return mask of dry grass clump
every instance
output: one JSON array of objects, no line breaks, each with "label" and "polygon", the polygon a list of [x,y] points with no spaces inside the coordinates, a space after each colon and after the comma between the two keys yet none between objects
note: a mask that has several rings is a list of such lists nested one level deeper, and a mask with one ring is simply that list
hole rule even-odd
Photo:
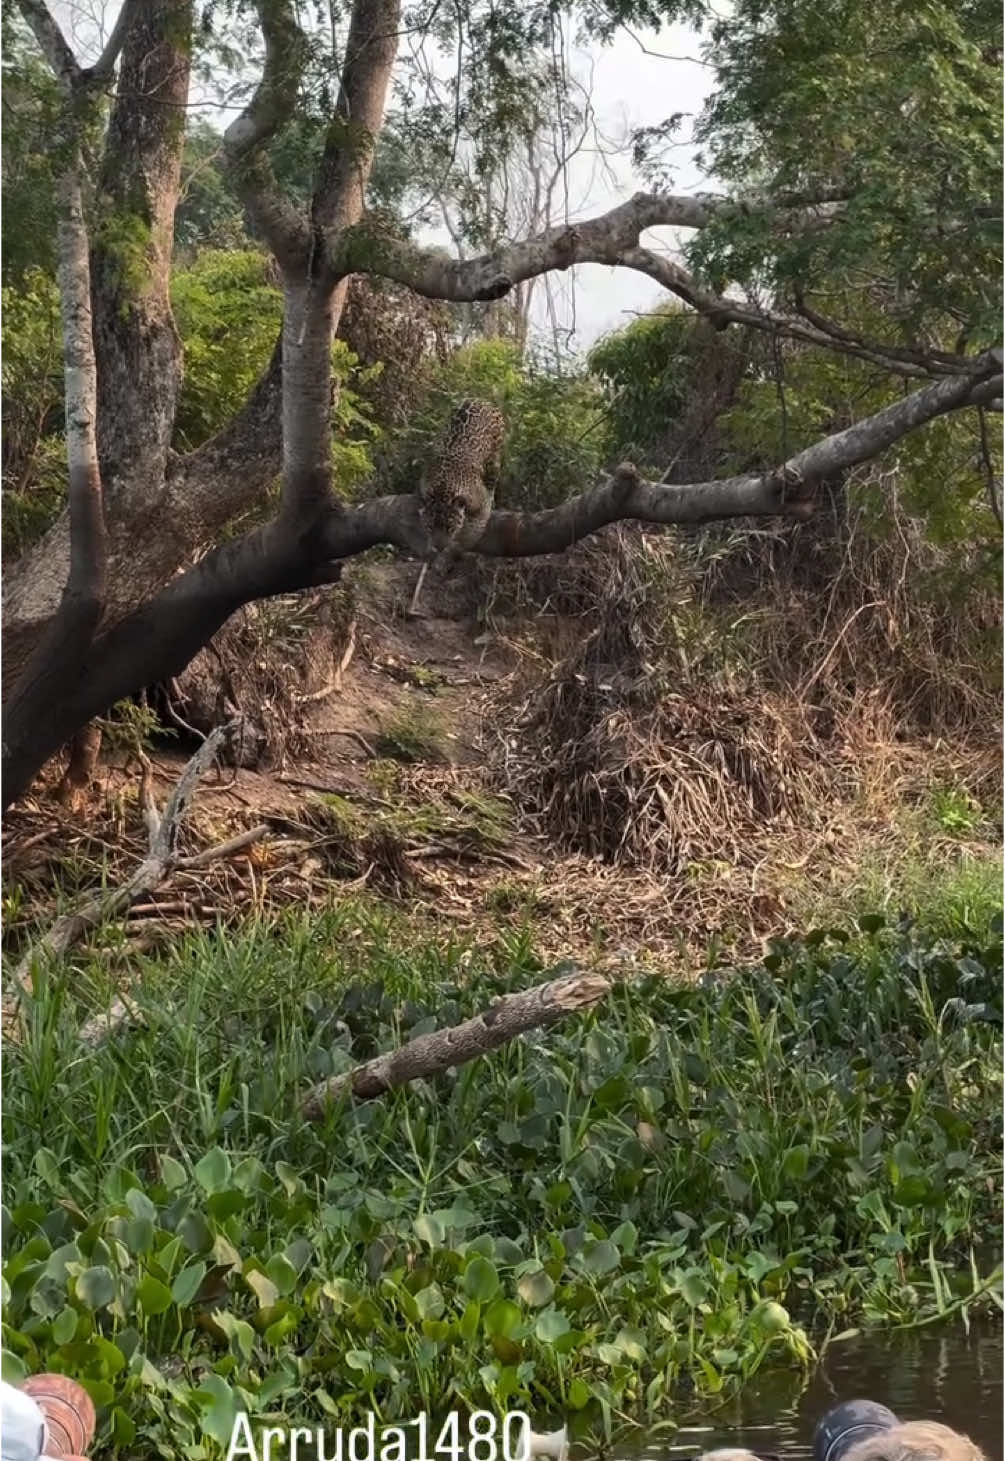
[{"label": "dry grass clump", "polygon": [[[590,578],[597,601],[590,616],[594,626],[544,680],[526,690],[498,757],[509,791],[563,845],[612,863],[680,874],[697,858],[742,863],[754,858],[754,837],[808,816],[821,787],[817,742],[797,707],[774,695],[751,696],[740,680],[728,673],[709,676],[701,649],[684,630],[692,592],[671,543],[626,530],[608,537],[602,575]],[[596,556],[585,568],[599,568]]]},{"label": "dry grass clump", "polygon": [[[684,533],[629,527],[610,529],[566,559],[519,566],[495,577],[496,610],[525,611],[524,682],[511,701],[513,729],[499,741],[494,760],[505,787],[563,847],[621,865],[677,876],[709,860],[739,867],[759,865],[788,830],[809,840],[838,807],[864,817],[893,816],[942,776],[992,806],[1001,796],[1000,723],[1000,604],[976,571],[966,595],[950,592],[974,567],[958,547],[955,559],[924,541],[919,525],[905,515],[890,533],[876,533],[837,491],[809,526],[760,528],[726,525]],[[548,590],[548,563],[557,574]]]}]

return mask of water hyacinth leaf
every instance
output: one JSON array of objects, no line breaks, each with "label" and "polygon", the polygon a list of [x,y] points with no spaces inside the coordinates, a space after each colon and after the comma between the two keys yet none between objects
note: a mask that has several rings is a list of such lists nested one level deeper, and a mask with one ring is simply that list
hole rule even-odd
[{"label": "water hyacinth leaf", "polygon": [[280,1253],[272,1256],[266,1264],[266,1271],[269,1277],[275,1285],[280,1295],[285,1296],[291,1292],[296,1285],[298,1277],[297,1270],[285,1254]]},{"label": "water hyacinth leaf", "polygon": [[154,1276],[147,1274],[138,1284],[136,1288],[136,1297],[147,1315],[157,1315],[165,1312],[171,1305],[173,1301],[171,1290]]},{"label": "water hyacinth leaf", "polygon": [[414,1296],[414,1301],[420,1317],[424,1319],[439,1319],[445,1311],[446,1304],[442,1291],[438,1285],[432,1284],[418,1291]]},{"label": "water hyacinth leaf", "polygon": [[781,1305],[774,1301],[763,1301],[751,1311],[750,1320],[764,1334],[769,1335],[781,1333],[790,1327],[791,1321],[788,1311]]},{"label": "water hyacinth leaf", "polygon": [[550,1276],[542,1267],[535,1271],[523,1274],[517,1285],[518,1294],[529,1307],[542,1307],[550,1302],[554,1294],[555,1286]]},{"label": "water hyacinth leaf", "polygon": [[57,1315],[53,1321],[51,1330],[53,1341],[60,1346],[70,1343],[76,1334],[78,1314],[72,1307],[66,1306]]},{"label": "water hyacinth leaf", "polygon": [[615,1244],[608,1240],[600,1240],[588,1246],[580,1256],[580,1266],[591,1275],[602,1276],[612,1272],[620,1266],[621,1256]]},{"label": "water hyacinth leaf", "polygon": [[185,1168],[173,1157],[163,1152],[158,1159],[161,1179],[168,1191],[175,1191],[183,1187],[188,1180]]},{"label": "water hyacinth leaf", "polygon": [[275,1172],[281,1183],[288,1198],[295,1198],[305,1195],[307,1190],[305,1183],[297,1171],[289,1164],[279,1160],[275,1166]]},{"label": "water hyacinth leaf", "polygon": [[102,1408],[111,1404],[116,1395],[116,1389],[112,1382],[107,1380],[88,1377],[83,1377],[78,1381],[88,1393],[96,1408]]},{"label": "water hyacinth leaf", "polygon": [[429,1214],[422,1214],[413,1221],[413,1231],[419,1240],[428,1244],[430,1248],[436,1248],[442,1246],[445,1240],[445,1231],[442,1221]]},{"label": "water hyacinth leaf", "polygon": [[631,1256],[635,1254],[637,1247],[639,1234],[636,1225],[629,1220],[624,1222],[617,1227],[611,1235],[611,1240],[624,1255]]},{"label": "water hyacinth leaf", "polygon": [[112,1411],[111,1419],[112,1433],[117,1444],[130,1447],[136,1440],[137,1428],[135,1423],[125,1410],[117,1405]]},{"label": "water hyacinth leaf", "polygon": [[554,1309],[547,1309],[540,1314],[535,1324],[534,1332],[537,1339],[544,1343],[552,1344],[571,1329],[567,1316],[561,1311]]},{"label": "water hyacinth leaf", "polygon": [[494,1240],[494,1255],[499,1262],[506,1265],[516,1265],[524,1259],[524,1252],[518,1243],[505,1236],[496,1236]]},{"label": "water hyacinth leaf", "polygon": [[597,1357],[606,1365],[612,1367],[623,1363],[624,1357],[619,1347],[613,1343],[603,1342],[595,1346]]},{"label": "water hyacinth leaf", "polygon": [[469,1342],[473,1340],[477,1334],[482,1312],[482,1307],[478,1301],[473,1300],[466,1305],[459,1322],[458,1327],[461,1338]]},{"label": "water hyacinth leaf", "polygon": [[692,1270],[682,1276],[679,1287],[680,1294],[688,1305],[695,1308],[707,1300],[708,1293],[708,1285],[704,1276],[696,1270]]},{"label": "water hyacinth leaf", "polygon": [[197,1181],[206,1193],[210,1194],[224,1190],[229,1185],[231,1173],[231,1163],[228,1154],[219,1147],[215,1147],[205,1154],[195,1165],[194,1174]]},{"label": "water hyacinth leaf", "polygon": [[16,1386],[23,1382],[31,1372],[27,1364],[17,1355],[4,1347],[0,1353],[0,1376],[7,1383]]},{"label": "water hyacinth leaf", "polygon": [[487,1335],[513,1339],[519,1331],[522,1320],[521,1311],[517,1305],[506,1299],[498,1298],[484,1310],[482,1320],[484,1330]]},{"label": "water hyacinth leaf", "polygon": [[95,1310],[104,1307],[114,1299],[116,1292],[116,1280],[107,1266],[99,1265],[85,1269],[77,1278],[76,1283],[77,1295],[88,1308]]},{"label": "water hyacinth leaf", "polygon": [[227,1310],[214,1311],[213,1320],[235,1346],[238,1352],[245,1361],[250,1360],[253,1351],[255,1335],[253,1329],[246,1321],[239,1319]]},{"label": "water hyacinth leaf", "polygon": [[916,1173],[904,1177],[894,1188],[893,1199],[901,1207],[914,1207],[923,1205],[933,1194],[933,1189],[929,1180],[922,1174]]},{"label": "water hyacinth leaf", "polygon": [[201,1261],[184,1266],[176,1276],[171,1287],[172,1298],[179,1308],[183,1308],[189,1305],[195,1298],[205,1277],[206,1271],[206,1265]]},{"label": "water hyacinth leaf", "polygon": [[135,1218],[148,1220],[152,1223],[157,1219],[157,1208],[145,1192],[138,1188],[132,1188],[126,1195],[126,1205]]},{"label": "water hyacinth leaf", "polygon": [[193,1397],[205,1406],[202,1417],[202,1427],[205,1433],[221,1447],[228,1447],[231,1442],[238,1411],[241,1407],[231,1386],[219,1375],[212,1373],[204,1377],[199,1386],[193,1393]]},{"label": "water hyacinth leaf", "polygon": [[581,1410],[588,1404],[591,1397],[590,1389],[586,1382],[577,1376],[571,1382],[567,1389],[566,1396],[569,1407],[574,1410]]},{"label": "water hyacinth leaf", "polygon": [[463,1278],[463,1285],[466,1293],[471,1297],[483,1302],[490,1300],[498,1291],[500,1284],[498,1273],[493,1263],[482,1257],[476,1257],[466,1267]]},{"label": "water hyacinth leaf", "polygon": [[275,1305],[279,1297],[279,1291],[275,1283],[264,1273],[259,1270],[251,1269],[243,1273],[244,1280],[254,1293],[260,1309],[269,1309]]},{"label": "water hyacinth leaf", "polygon": [[302,1316],[300,1309],[292,1308],[273,1323],[266,1328],[264,1335],[266,1343],[275,1348],[282,1346],[290,1334],[296,1330]]},{"label": "water hyacinth leaf", "polygon": [[640,1329],[626,1325],[618,1333],[615,1339],[615,1343],[625,1356],[634,1361],[640,1363],[644,1362],[646,1355],[646,1342],[644,1333]]},{"label": "water hyacinth leaf", "polygon": [[359,1287],[346,1278],[337,1277],[323,1283],[322,1292],[328,1298],[339,1308],[345,1308],[354,1306],[362,1299],[362,1293]]},{"label": "water hyacinth leaf", "polygon": [[809,1148],[804,1144],[800,1144],[789,1149],[783,1160],[783,1172],[789,1180],[801,1181],[806,1178],[809,1168]]}]

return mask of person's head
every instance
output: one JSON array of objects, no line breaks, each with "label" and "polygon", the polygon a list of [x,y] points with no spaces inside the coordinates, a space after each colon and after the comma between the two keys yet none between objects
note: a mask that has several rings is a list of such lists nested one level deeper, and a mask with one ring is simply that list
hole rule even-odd
[{"label": "person's head", "polygon": [[860,1439],[844,1454],[842,1461],[986,1461],[982,1451],[967,1437],[938,1422],[918,1421],[900,1423],[895,1426]]}]

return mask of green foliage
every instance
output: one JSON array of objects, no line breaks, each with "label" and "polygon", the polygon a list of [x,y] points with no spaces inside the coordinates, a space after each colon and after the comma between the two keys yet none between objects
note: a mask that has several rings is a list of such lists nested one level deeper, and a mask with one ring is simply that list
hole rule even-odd
[{"label": "green foliage", "polygon": [[479,952],[397,943],[377,914],[351,906],[226,937],[195,935],[161,961],[133,960],[139,1024],[82,1060],[75,1034],[82,1016],[117,992],[106,963],[92,962],[66,985],[39,973],[25,1043],[8,1048],[3,1070],[7,1145],[4,1198],[5,1365],[80,1376],[100,1407],[101,1452],[125,1443],[133,1456],[221,1455],[235,1408],[275,1423],[350,1424],[375,1407],[386,1420],[455,1408],[562,1409],[579,1435],[609,1431],[615,1417],[682,1418],[682,1380],[691,1380],[696,1404],[732,1391],[765,1364],[804,1366],[816,1332],[831,1323],[915,1324],[980,1307],[999,1280],[976,1259],[994,1219],[1000,1162],[1001,932],[969,930],[955,946],[862,917],[857,932],[815,930],[775,947],[761,966],[717,973],[688,988],[650,977],[623,985],[602,1008],[462,1068],[306,1126],[296,1113],[303,1087],[438,1025],[456,1022],[541,972],[525,945]]},{"label": "green foliage", "polygon": [[222,158],[222,139],[220,133],[206,122],[197,119],[187,129],[183,154],[181,190],[175,215],[174,236],[176,249],[185,257],[202,249],[246,249],[249,243],[242,208],[224,172]]},{"label": "green foliage", "polygon": [[57,287],[51,277],[40,269],[26,269],[17,285],[4,285],[2,293],[3,337],[2,384],[3,418],[3,553],[15,555],[38,538],[59,511],[65,492],[66,464],[62,434],[63,390],[62,341]]},{"label": "green foliage", "polygon": [[643,453],[663,437],[667,423],[682,415],[691,389],[689,338],[694,328],[694,318],[672,303],[599,341],[588,354],[589,369],[601,381],[606,397],[608,437],[613,453]]},{"label": "green foliage", "polygon": [[718,85],[698,129],[707,171],[725,180],[739,196],[838,193],[845,199],[828,228],[777,229],[769,210],[747,206],[695,238],[689,257],[720,288],[729,279],[783,294],[797,277],[807,292],[840,280],[882,302],[881,334],[887,339],[953,346],[962,328],[971,347],[999,339],[1001,327],[1002,112],[1001,107],[1002,15],[999,7],[982,0],[960,5],[954,0],[895,0],[880,7],[850,0],[743,0],[713,25],[707,52],[718,68]]},{"label": "green foliage", "polygon": [[247,395],[268,364],[282,321],[282,296],[265,255],[255,250],[203,250],[190,268],[178,271],[172,280],[171,303],[184,348],[185,369],[175,433],[180,450],[193,449],[223,427],[243,405]]},{"label": "green foliage", "polygon": [[35,269],[51,276],[55,269],[57,210],[55,188],[57,159],[53,143],[63,103],[59,85],[45,62],[28,51],[20,27],[10,24],[5,13],[3,26],[2,113],[4,143],[2,158],[3,207],[2,214],[2,275],[4,285],[22,280]]},{"label": "green foliage", "polygon": [[[176,424],[179,448],[192,449],[225,426],[240,409],[268,363],[282,323],[282,296],[265,255],[253,250],[206,250],[202,251],[190,268],[177,271],[172,282],[172,305],[185,350],[185,371]],[[333,418],[333,466],[337,488],[344,492],[373,474],[372,449],[381,432],[354,385],[364,384],[380,367],[361,372],[357,359],[341,340],[333,343],[333,375],[339,392]]]}]

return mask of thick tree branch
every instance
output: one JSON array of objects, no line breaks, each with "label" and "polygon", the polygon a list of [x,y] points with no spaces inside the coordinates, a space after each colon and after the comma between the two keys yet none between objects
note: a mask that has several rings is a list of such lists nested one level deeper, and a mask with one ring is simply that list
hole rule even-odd
[{"label": "thick tree branch", "polygon": [[68,474],[69,570],[57,610],[14,683],[11,702],[24,725],[44,718],[49,704],[73,669],[85,655],[104,612],[107,577],[107,539],[96,430],[98,378],[93,338],[89,244],[84,214],[82,182],[83,162],[74,132],[74,100],[71,93],[64,104],[64,140],[73,161],[57,185],[61,212],[58,228],[58,277],[62,323],[65,393],[65,421]]},{"label": "thick tree branch", "polygon": [[283,339],[283,471],[281,513],[288,520],[310,524],[331,499],[331,346],[345,300],[347,281],[328,269],[323,242],[324,229],[340,230],[359,221],[397,48],[400,0],[354,0],[336,114],[330,123],[313,203],[312,247],[305,276],[286,274]]},{"label": "thick tree branch", "polygon": [[426,249],[377,233],[367,220],[329,243],[330,263],[337,273],[369,272],[393,279],[427,297],[458,302],[487,301],[503,297],[518,283],[554,269],[566,269],[580,262],[618,263],[623,252],[636,246],[643,230],[666,225],[700,230],[726,204],[718,199],[640,193],[605,214],[582,223],[553,228],[537,238],[502,245],[486,254],[461,262],[437,250]]},{"label": "thick tree branch", "polygon": [[312,244],[307,220],[287,199],[278,186],[265,151],[266,144],[293,115],[306,58],[306,43],[290,0],[259,0],[257,8],[265,46],[265,60],[261,79],[246,109],[229,125],[224,136],[224,153],[233,182],[256,227],[261,231],[284,271],[300,274],[306,269]]},{"label": "thick tree branch", "polygon": [[124,0],[112,30],[97,62],[83,73],[85,84],[102,85],[110,78],[123,48],[128,31],[133,21],[139,13],[146,0]]},{"label": "thick tree branch", "polygon": [[655,483],[620,472],[556,508],[533,514],[494,512],[475,552],[490,556],[530,556],[563,551],[577,540],[616,520],[631,519],[654,523],[692,523],[739,516],[785,515],[804,518],[813,511],[812,488],[823,480],[875,456],[926,422],[965,406],[981,404],[1001,391],[1001,351],[994,351],[975,363],[975,374],[965,379],[955,376],[938,380],[845,430],[814,444],[770,473],[683,486]]},{"label": "thick tree branch", "polygon": [[316,228],[323,232],[339,231],[358,222],[363,213],[364,195],[383,118],[387,92],[398,46],[401,0],[357,0],[353,7],[335,115],[330,123],[311,211]]},{"label": "thick tree branch", "polygon": [[19,0],[19,8],[55,75],[67,91],[73,91],[81,77],[81,69],[59,26],[43,0]]},{"label": "thick tree branch", "polygon": [[[329,245],[333,267],[391,278],[427,297],[457,302],[486,301],[501,298],[522,282],[548,272],[587,263],[626,267],[646,274],[720,326],[735,323],[865,359],[901,375],[920,379],[969,370],[969,361],[942,353],[907,349],[861,338],[821,319],[807,320],[757,308],[701,287],[681,265],[638,244],[646,229],[665,226],[700,229],[717,215],[739,206],[731,201],[710,197],[639,194],[603,215],[581,223],[552,229],[537,238],[503,245],[490,253],[466,260],[454,259],[442,251],[422,248],[375,231],[366,220]],[[805,214],[806,200],[794,197],[792,207]]]},{"label": "thick tree branch", "polygon": [[611,991],[611,981],[604,976],[581,971],[499,999],[483,1013],[460,1024],[420,1036],[396,1050],[377,1057],[343,1075],[331,1078],[309,1090],[301,1109],[308,1120],[321,1120],[333,1104],[346,1095],[362,1100],[373,1099],[414,1080],[439,1073],[471,1061],[498,1048],[531,1029],[550,1027],[573,1013],[593,1008]]}]

